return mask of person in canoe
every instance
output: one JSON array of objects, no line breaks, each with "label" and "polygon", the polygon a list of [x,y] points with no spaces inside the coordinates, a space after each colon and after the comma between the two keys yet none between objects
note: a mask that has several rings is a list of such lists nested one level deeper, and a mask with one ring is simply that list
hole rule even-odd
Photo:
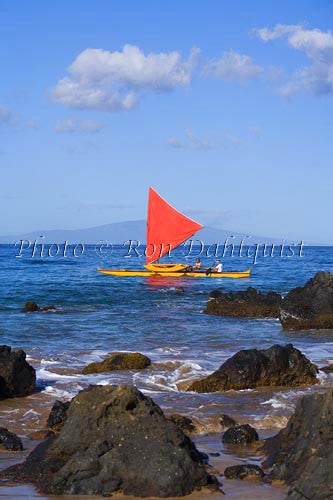
[{"label": "person in canoe", "polygon": [[212,272],[218,273],[222,273],[223,271],[223,266],[220,260],[217,260],[216,263],[215,267],[212,267]]},{"label": "person in canoe", "polygon": [[200,258],[197,258],[194,266],[194,269],[197,270],[201,269],[201,262]]}]

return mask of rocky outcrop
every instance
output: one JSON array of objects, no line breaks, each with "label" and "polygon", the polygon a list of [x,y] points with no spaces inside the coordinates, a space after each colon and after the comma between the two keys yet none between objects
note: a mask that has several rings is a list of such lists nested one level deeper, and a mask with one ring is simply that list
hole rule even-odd
[{"label": "rocky outcrop", "polygon": [[289,330],[316,329],[333,329],[333,275],[328,272],[318,272],[315,276],[306,283],[304,287],[300,287],[293,289],[286,295],[281,304],[279,317],[284,329]]},{"label": "rocky outcrop", "polygon": [[333,364],[332,364],[325,366],[319,369],[325,373],[330,374],[328,373],[333,373]]},{"label": "rocky outcrop", "polygon": [[12,349],[7,345],[0,346],[0,399],[30,395],[35,390],[36,375],[35,370],[26,360],[26,355],[24,351],[20,349]]},{"label": "rocky outcrop", "polygon": [[221,427],[227,429],[231,427],[235,427],[237,424],[237,422],[231,417],[225,414],[222,414],[221,417],[220,423]]},{"label": "rocky outcrop", "polygon": [[333,476],[332,472],[333,454],[333,449],[331,445],[333,437],[333,390],[323,393],[319,393],[305,396],[298,401],[294,414],[290,419],[286,428],[282,430],[273,438],[267,440],[263,451],[270,454],[263,465],[267,467],[274,466],[269,476],[274,479],[281,479],[291,486],[288,495],[288,500],[302,500],[307,499],[326,500],[333,497]]},{"label": "rocky outcrop", "polygon": [[224,470],[224,476],[228,479],[241,479],[239,480],[248,479],[262,479],[265,475],[262,469],[258,465],[250,464],[242,464],[228,467]]},{"label": "rocky outcrop", "polygon": [[267,349],[260,350],[254,349],[244,350],[240,351],[223,363],[220,368],[204,379],[195,381],[189,386],[188,391],[205,392],[225,391],[231,389],[237,390],[251,388],[269,386],[296,386],[308,384],[314,384],[318,381],[316,376],[318,371],[317,367],[313,364],[297,349],[292,346],[292,343],[285,346],[275,345]]},{"label": "rocky outcrop", "polygon": [[225,444],[248,444],[253,442],[258,441],[259,437],[255,429],[248,424],[243,424],[245,425],[241,425],[229,428],[222,436],[222,442]]},{"label": "rocky outcrop", "polygon": [[38,306],[38,305],[36,302],[32,301],[27,301],[22,309],[23,314],[24,313],[39,312],[55,311],[55,306],[51,305],[43,307]]},{"label": "rocky outcrop", "polygon": [[23,449],[23,445],[21,439],[15,434],[9,431],[5,428],[4,427],[0,427],[0,449],[1,449],[9,451],[22,451]]},{"label": "rocky outcrop", "polygon": [[42,441],[43,441],[50,438],[50,437],[54,437],[55,433],[52,430],[48,429],[41,429],[33,431],[29,435],[29,439],[33,440]]},{"label": "rocky outcrop", "polygon": [[67,417],[67,412],[70,405],[70,402],[63,402],[59,400],[56,400],[52,408],[48,417],[47,424],[48,427],[55,431],[59,431],[62,428]]},{"label": "rocky outcrop", "polygon": [[95,386],[80,392],[71,402],[65,423],[58,435],[38,445],[24,463],[9,468],[0,474],[17,482],[27,482],[35,484],[39,490],[49,494],[83,494],[108,496],[118,490],[126,495],[160,497],[183,496],[203,487],[218,488],[217,480],[207,472],[200,455],[192,441],[172,422],[166,419],[161,409],[148,397],[132,386],[110,386]]},{"label": "rocky outcrop", "polygon": [[279,314],[279,307],[282,299],[280,294],[273,292],[269,292],[265,294],[251,287],[249,287],[246,291],[232,292],[227,292],[223,293],[218,290],[211,292],[210,297],[211,297],[208,301],[204,312],[208,314],[227,316],[250,318],[265,318],[270,317],[277,318]]},{"label": "rocky outcrop", "polygon": [[195,426],[192,420],[188,417],[177,414],[171,414],[166,417],[168,421],[169,420],[175,423],[183,432],[187,433],[191,433],[195,431]]},{"label": "rocky outcrop", "polygon": [[139,370],[147,368],[151,364],[151,360],[146,356],[140,353],[117,353],[107,358],[100,362],[96,362],[88,364],[83,370],[83,374],[87,374],[108,372],[116,370]]}]

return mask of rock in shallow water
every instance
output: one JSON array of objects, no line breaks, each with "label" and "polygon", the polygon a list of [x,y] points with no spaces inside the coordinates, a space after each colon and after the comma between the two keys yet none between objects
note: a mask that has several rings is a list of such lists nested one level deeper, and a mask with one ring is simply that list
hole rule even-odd
[{"label": "rock in shallow water", "polygon": [[293,289],[286,295],[281,304],[280,311],[280,320],[284,329],[289,330],[314,329],[333,329],[333,275],[328,272],[318,272],[315,276],[306,283],[304,287],[300,287]]},{"label": "rock in shallow water", "polygon": [[318,368],[313,364],[297,349],[292,346],[292,343],[285,346],[276,345],[264,350],[251,349],[240,351],[223,363],[220,368],[204,379],[195,381],[189,386],[188,391],[205,392],[225,391],[231,389],[237,389],[235,390],[267,386],[297,386],[307,384],[316,384]]},{"label": "rock in shallow water", "polygon": [[0,427],[0,449],[4,449],[8,451],[22,451],[23,449],[23,445],[21,439],[15,434],[9,431],[5,428],[4,427]]},{"label": "rock in shallow water", "polygon": [[185,495],[204,486],[218,488],[217,480],[207,472],[202,462],[200,454],[191,440],[172,422],[165,418],[161,409],[149,398],[132,386],[94,386],[78,394],[71,402],[65,423],[58,436],[38,445],[23,464],[13,466],[2,473],[2,477],[9,477],[18,482],[28,482],[34,484],[45,493],[60,494],[88,494],[108,495],[115,491],[121,491],[127,495],[164,497]]},{"label": "rock in shallow water", "polygon": [[101,373],[106,372],[117,370],[131,370],[133,369],[138,370],[147,368],[151,364],[151,360],[146,356],[140,353],[116,353],[110,357],[105,359],[101,362],[96,362],[88,364],[83,370],[83,374]]},{"label": "rock in shallow water", "polygon": [[0,399],[15,397],[26,396],[32,393],[35,389],[36,375],[35,370],[26,360],[26,355],[24,351],[20,349],[16,349],[12,350],[10,346],[2,345],[0,348]]},{"label": "rock in shallow water", "polygon": [[248,424],[243,424],[245,425],[241,425],[229,428],[222,436],[222,442],[225,444],[248,444],[253,442],[258,441],[259,437],[256,431],[253,427]]},{"label": "rock in shallow water", "polygon": [[263,465],[267,467],[273,467],[270,477],[274,479],[280,479],[286,481],[291,487],[287,496],[288,500],[302,500],[306,499],[317,500],[327,500],[333,497],[333,474],[332,470],[333,458],[333,448],[331,444],[333,439],[333,390],[327,392],[307,395],[298,401],[294,414],[290,419],[286,428],[282,430],[275,436],[267,440],[263,450],[270,455]]},{"label": "rock in shallow water", "polygon": [[35,302],[33,301],[29,301],[27,302],[26,302],[21,312],[25,313],[38,312],[42,312],[53,311],[56,309],[55,306],[51,305],[43,307],[37,306],[39,305]]},{"label": "rock in shallow water", "polygon": [[272,317],[277,318],[279,314],[279,306],[282,299],[280,294],[273,292],[271,292],[264,294],[250,286],[246,291],[230,292],[223,293],[217,290],[210,293],[210,298],[207,303],[204,313],[224,316],[228,316],[254,318]]},{"label": "rock in shallow water", "polygon": [[228,467],[224,470],[224,474],[227,479],[259,479],[264,477],[265,475],[262,469],[258,465],[248,464],[237,465]]}]

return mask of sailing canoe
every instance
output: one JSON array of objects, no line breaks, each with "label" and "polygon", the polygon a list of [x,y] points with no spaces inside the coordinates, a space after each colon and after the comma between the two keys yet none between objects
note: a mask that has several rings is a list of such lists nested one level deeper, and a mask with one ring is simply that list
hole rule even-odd
[{"label": "sailing canoe", "polygon": [[120,269],[104,269],[98,268],[98,272],[105,274],[114,276],[129,277],[150,277],[154,276],[165,277],[169,277],[212,278],[249,278],[251,273],[251,268],[243,272],[226,272],[218,273],[214,272],[206,274],[206,271],[192,271],[188,272],[184,271],[173,272],[163,271],[152,271]]}]

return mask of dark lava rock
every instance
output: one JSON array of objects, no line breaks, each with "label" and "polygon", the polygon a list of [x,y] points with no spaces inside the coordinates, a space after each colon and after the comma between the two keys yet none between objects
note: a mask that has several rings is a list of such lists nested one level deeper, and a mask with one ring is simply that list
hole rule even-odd
[{"label": "dark lava rock", "polygon": [[326,373],[333,373],[333,364],[332,364],[325,366],[319,369],[322,371]]},{"label": "dark lava rock", "polygon": [[182,431],[186,433],[190,433],[195,431],[195,425],[194,425],[192,420],[188,417],[177,414],[171,414],[173,415],[168,415],[166,418],[171,421],[175,423]]},{"label": "dark lava rock", "polygon": [[34,440],[43,441],[50,438],[51,436],[52,438],[55,434],[52,430],[48,429],[41,429],[31,432],[29,435],[29,439]]},{"label": "dark lava rock", "polygon": [[23,449],[23,445],[21,439],[15,434],[9,431],[5,428],[4,427],[0,427],[0,449],[4,449],[10,451],[22,451]]},{"label": "dark lava rock", "polygon": [[229,428],[222,436],[222,442],[225,444],[246,444],[251,443],[259,439],[258,435],[255,429],[248,424],[245,424],[234,427]]},{"label": "dark lava rock", "polygon": [[231,417],[225,414],[222,414],[221,417],[220,423],[222,427],[222,428],[226,428],[235,427],[237,424],[237,422]]},{"label": "dark lava rock", "polygon": [[63,428],[57,436],[39,444],[23,463],[11,467],[2,472],[0,476],[8,478],[20,483],[25,482],[32,483],[45,493],[58,495],[69,494],[109,495],[118,490],[126,495],[160,497],[185,495],[206,486],[217,490],[218,486],[216,478],[209,475],[193,442],[172,422],[166,419],[160,407],[133,386],[109,386],[95,386],[80,392],[71,402]]},{"label": "dark lava rock", "polygon": [[183,294],[185,293],[185,289],[182,287],[177,287],[175,290],[176,293],[179,294]]},{"label": "dark lava rock", "polygon": [[224,474],[227,479],[259,479],[265,476],[264,472],[259,466],[251,464],[242,464],[228,467],[224,470]]},{"label": "dark lava rock", "polygon": [[33,301],[29,301],[27,302],[26,302],[22,310],[23,313],[38,312],[45,312],[55,310],[55,306],[51,305],[43,307],[39,307],[37,303]]},{"label": "dark lava rock", "polygon": [[217,457],[221,455],[220,454],[219,452],[213,452],[209,453],[209,456],[213,457]]},{"label": "dark lava rock", "polygon": [[306,283],[304,287],[299,287],[291,290],[282,301],[280,309],[280,320],[284,329],[289,330],[316,329],[333,329],[333,275],[328,272],[318,272],[315,276]]},{"label": "dark lava rock", "polygon": [[26,312],[24,313],[31,312],[35,312],[39,310],[39,307],[37,303],[33,301],[30,301],[26,302],[22,310],[22,312]]},{"label": "dark lava rock", "polygon": [[263,450],[270,455],[264,464],[264,468],[274,466],[269,476],[273,479],[279,479],[285,481],[290,487],[287,500],[302,500],[306,499],[325,500],[333,498],[333,474],[332,470],[333,458],[333,446],[331,445],[333,437],[333,390],[323,393],[318,393],[305,396],[298,401],[295,412],[289,421],[286,428],[282,430],[275,436],[267,440]]},{"label": "dark lava rock", "polygon": [[212,291],[209,294],[209,298],[217,298],[223,296],[223,294],[222,290],[218,289],[216,289]]},{"label": "dark lava rock", "polygon": [[318,371],[317,367],[313,364],[297,349],[292,346],[292,343],[285,346],[275,345],[267,349],[260,350],[254,349],[244,350],[240,351],[223,363],[220,368],[204,379],[195,381],[189,386],[188,391],[205,392],[226,391],[224,390],[234,389],[238,390],[266,386],[296,386],[308,384],[314,384],[318,381],[316,376]]},{"label": "dark lava rock", "polygon": [[35,370],[26,360],[26,355],[24,351],[20,349],[12,349],[9,346],[3,345],[0,348],[0,399],[30,395],[35,390],[36,375]]},{"label": "dark lava rock", "polygon": [[140,353],[116,353],[110,357],[105,359],[101,362],[96,362],[88,364],[83,370],[83,374],[87,374],[107,372],[117,370],[130,370],[134,369],[137,370],[144,369],[151,365],[151,360],[147,357]]},{"label": "dark lava rock", "polygon": [[265,294],[251,287],[250,287],[245,291],[222,293],[218,290],[211,292],[210,297],[214,297],[209,299],[206,306],[204,313],[224,316],[228,316],[252,318],[263,318],[272,317],[277,318],[279,314],[279,307],[282,299],[280,294],[273,292],[269,292]]},{"label": "dark lava rock", "polygon": [[67,417],[67,412],[70,405],[70,402],[63,402],[59,400],[56,400],[54,404],[48,417],[47,424],[47,426],[56,431],[58,431],[62,428]]}]

